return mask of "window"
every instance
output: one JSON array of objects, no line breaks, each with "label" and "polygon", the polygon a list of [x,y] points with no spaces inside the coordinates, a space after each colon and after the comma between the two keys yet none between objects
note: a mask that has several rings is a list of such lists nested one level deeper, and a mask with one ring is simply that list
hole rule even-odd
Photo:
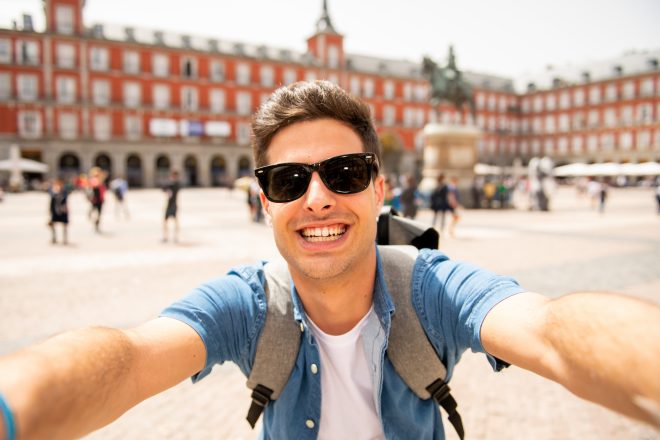
[{"label": "window", "polygon": [[20,136],[26,138],[32,138],[32,139],[40,137],[42,132],[42,120],[40,112],[34,111],[20,111],[18,114],[18,127]]},{"label": "window", "polygon": [[248,92],[238,92],[236,95],[236,106],[237,106],[236,110],[238,114],[243,115],[249,115],[251,112],[252,103],[251,100],[251,94]]},{"label": "window", "polygon": [[0,101],[8,100],[12,97],[11,74],[2,72],[4,73],[0,73]]},{"label": "window", "polygon": [[383,124],[389,126],[394,125],[396,121],[396,110],[393,106],[387,105],[383,107]]},{"label": "window", "polygon": [[372,79],[365,79],[363,84],[364,96],[368,98],[372,98],[374,95],[374,83]]},{"label": "window", "polygon": [[305,74],[305,81],[309,81],[312,82],[318,79],[317,78],[316,72],[312,71],[306,71]]},{"label": "window", "polygon": [[534,98],[533,105],[533,111],[536,112],[541,112],[543,109],[543,100],[541,96],[537,96]]},{"label": "window", "polygon": [[618,93],[616,84],[610,84],[606,87],[605,95],[605,99],[609,102],[613,102],[617,100],[618,98]]},{"label": "window", "polygon": [[260,71],[260,81],[262,86],[267,87],[272,87],[274,83],[274,71],[272,67],[270,66],[261,66]]},{"label": "window", "polygon": [[104,48],[96,47],[92,47],[90,50],[90,66],[91,70],[98,71],[107,71],[109,67],[109,56],[108,49]]},{"label": "window", "polygon": [[633,123],[633,107],[631,106],[625,106],[622,108],[621,115],[621,122],[626,125],[629,125]]},{"label": "window", "polygon": [[568,138],[564,137],[560,137],[557,144],[557,150],[558,154],[563,155],[567,155],[568,153]]},{"label": "window", "polygon": [[572,141],[572,147],[571,149],[573,154],[579,154],[582,152],[583,144],[583,137],[581,136],[573,136]]},{"label": "window", "polygon": [[240,63],[236,65],[236,82],[241,85],[248,85],[250,82],[250,66],[245,63]]},{"label": "window", "polygon": [[295,70],[295,69],[288,68],[284,70],[283,78],[284,80],[284,84],[287,85],[291,84],[297,81],[297,74]]},{"label": "window", "polygon": [[30,74],[19,74],[17,77],[18,99],[21,101],[36,101],[38,94],[38,79],[36,75]]},{"label": "window", "polygon": [[360,95],[360,78],[353,76],[355,77],[351,77],[350,82],[350,90],[351,94],[357,97],[361,96]]},{"label": "window", "polygon": [[109,115],[102,114],[94,115],[93,122],[93,128],[94,138],[97,140],[109,140],[111,136],[111,123]]},{"label": "window", "polygon": [[169,108],[170,104],[170,90],[169,86],[162,84],[155,84],[153,87],[153,104],[156,109],[165,109]]},{"label": "window", "polygon": [[413,100],[413,87],[411,83],[405,83],[403,88],[403,92],[404,100],[409,101]]},{"label": "window", "polygon": [[597,151],[598,149],[598,136],[594,134],[588,136],[587,141],[587,148],[589,152],[593,153]]},{"label": "window", "polygon": [[132,140],[136,140],[142,138],[142,122],[140,116],[134,115],[125,115],[124,120],[124,133],[126,138]]},{"label": "window", "polygon": [[169,74],[169,56],[162,54],[154,54],[152,57],[152,74],[157,77],[167,77]]},{"label": "window", "polygon": [[561,109],[566,109],[570,107],[570,95],[567,91],[563,91],[560,95],[559,101],[559,105]]},{"label": "window", "polygon": [[584,128],[585,126],[585,118],[583,113],[581,112],[575,112],[573,115],[573,129],[576,130],[580,130]]},{"label": "window", "polygon": [[197,60],[192,57],[187,57],[183,56],[181,60],[181,76],[185,78],[192,79],[197,78]]},{"label": "window", "polygon": [[132,74],[136,74],[140,73],[140,57],[138,52],[134,51],[124,51],[123,56],[123,69],[125,73]]},{"label": "window", "polygon": [[105,80],[93,80],[92,85],[92,97],[94,105],[108,105],[110,101],[110,85],[109,81]]},{"label": "window", "polygon": [[497,100],[497,96],[495,95],[490,95],[488,98],[487,103],[487,107],[489,111],[494,111],[496,108]]},{"label": "window", "polygon": [[78,121],[76,113],[65,112],[59,113],[59,121],[58,121],[60,137],[64,139],[73,139],[77,138],[78,132]]},{"label": "window", "polygon": [[601,101],[601,90],[599,86],[592,86],[589,90],[589,103],[592,104],[599,104]]},{"label": "window", "polygon": [[0,63],[11,63],[12,61],[11,47],[11,43],[9,39],[0,39]]},{"label": "window", "polygon": [[385,81],[384,86],[384,95],[385,99],[391,100],[394,99],[395,91],[395,86],[393,81],[387,80],[389,81]]},{"label": "window", "polygon": [[123,86],[123,99],[125,107],[133,108],[141,106],[141,88],[140,83],[131,81],[132,82],[125,82]]},{"label": "window", "polygon": [[418,127],[422,127],[424,125],[425,121],[425,117],[424,110],[422,109],[417,109],[416,114],[416,123]]},{"label": "window", "polygon": [[648,103],[643,103],[638,105],[636,111],[636,121],[640,123],[652,123],[652,104]]},{"label": "window", "polygon": [[63,34],[69,35],[73,34],[74,28],[74,12],[72,6],[62,5],[57,5],[55,9],[55,20],[56,32]]},{"label": "window", "polygon": [[555,120],[554,116],[547,116],[545,119],[545,132],[548,133],[553,133],[556,131],[555,128]]},{"label": "window", "polygon": [[185,86],[181,88],[181,106],[183,110],[190,111],[194,111],[198,110],[198,92],[197,88],[190,86]]},{"label": "window", "polygon": [[553,93],[546,95],[546,109],[550,111],[554,110],[556,107],[556,95]]},{"label": "window", "polygon": [[606,127],[613,127],[617,125],[617,118],[616,109],[614,108],[607,108],[604,113],[604,122]]},{"label": "window", "polygon": [[605,133],[601,135],[600,140],[602,150],[607,151],[609,151],[613,150],[614,146],[614,135],[611,133]]},{"label": "window", "polygon": [[334,45],[330,45],[328,48],[328,65],[329,67],[334,69],[338,68],[339,64],[339,51],[338,47]]},{"label": "window", "polygon": [[250,127],[249,123],[243,122],[238,122],[237,125],[237,138],[236,140],[238,144],[250,144]]},{"label": "window", "polygon": [[640,149],[647,149],[650,147],[651,143],[651,132],[647,130],[645,130],[637,133],[637,147]]},{"label": "window", "polygon": [[218,89],[212,89],[210,92],[210,110],[215,113],[221,113],[225,111],[226,99],[224,90]]},{"label": "window", "polygon": [[576,89],[574,92],[574,102],[575,106],[580,107],[584,105],[585,97],[585,93],[584,91],[581,87],[580,89]]},{"label": "window", "polygon": [[405,127],[409,127],[413,126],[414,122],[415,114],[415,109],[407,107],[405,107],[403,111],[403,124]]},{"label": "window", "polygon": [[623,84],[623,98],[626,99],[634,99],[635,97],[635,84],[633,81],[629,81]]},{"label": "window", "polygon": [[591,129],[592,128],[598,127],[599,123],[599,111],[597,110],[590,110],[588,114],[588,125]]},{"label": "window", "polygon": [[477,109],[481,109],[480,110],[484,108],[486,100],[485,99],[485,95],[482,93],[477,93],[476,96],[476,101],[475,99]]},{"label": "window", "polygon": [[37,65],[39,61],[39,47],[37,42],[32,41],[16,40],[16,53],[17,55],[16,60],[18,64],[27,65]]},{"label": "window", "polygon": [[65,77],[61,76],[56,78],[56,84],[57,102],[63,104],[70,104],[76,102],[76,82],[75,78],[69,77]]},{"label": "window", "polygon": [[532,129],[534,133],[540,134],[542,131],[542,122],[540,117],[535,117],[532,122]]},{"label": "window", "polygon": [[225,63],[219,60],[212,60],[210,63],[210,68],[209,75],[211,81],[219,82],[225,80]]},{"label": "window", "polygon": [[56,65],[61,68],[75,68],[75,47],[70,44],[58,43],[56,47]]},{"label": "window", "polygon": [[648,97],[653,96],[654,92],[654,82],[652,78],[646,78],[641,82],[640,89],[640,93],[642,97]]},{"label": "window", "polygon": [[559,115],[559,130],[562,132],[566,132],[570,130],[570,119],[568,114],[564,113],[563,113]]},{"label": "window", "polygon": [[624,132],[620,134],[620,140],[619,142],[622,150],[629,150],[632,148],[633,140],[633,136],[631,132]]}]

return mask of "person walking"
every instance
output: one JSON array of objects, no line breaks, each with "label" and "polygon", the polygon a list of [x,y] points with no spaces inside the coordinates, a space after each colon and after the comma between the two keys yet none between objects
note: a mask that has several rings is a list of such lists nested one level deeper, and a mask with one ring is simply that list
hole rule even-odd
[{"label": "person walking", "polygon": [[447,212],[454,213],[454,208],[449,201],[449,187],[445,182],[445,176],[441,174],[436,179],[437,183],[430,197],[430,207],[434,213],[431,226],[434,227],[437,223],[437,218],[440,217],[440,227],[439,231],[442,236],[445,228],[445,217]]},{"label": "person walking", "polygon": [[110,188],[115,196],[115,216],[119,219],[122,213],[123,213],[125,219],[129,220],[130,216],[126,201],[126,195],[128,191],[128,183],[122,176],[118,176],[111,180],[110,184]]},{"label": "person walking", "polygon": [[[456,402],[447,402],[448,385],[436,382],[418,394],[404,382],[393,364],[392,346],[406,347],[407,333],[391,333],[395,323],[410,322],[417,328],[452,376],[465,350],[477,351],[496,372],[512,363],[560,384],[579,396],[659,428],[657,412],[660,407],[660,349],[660,306],[623,295],[588,292],[550,298],[527,290],[512,279],[448,257],[438,250],[423,249],[401,267],[384,258],[395,250],[376,246],[377,223],[384,197],[380,147],[369,106],[329,81],[300,82],[278,89],[252,119],[255,172],[261,187],[260,197],[281,259],[238,266],[226,275],[203,284],[162,311],[160,316],[130,329],[95,327],[66,333],[0,358],[0,429],[21,438],[77,438],[108,424],[137,404],[187,379],[199,382],[218,364],[234,361],[246,376],[252,374],[261,333],[271,323],[286,325],[296,343],[290,373],[285,379],[281,393],[273,396],[270,388],[256,386],[252,396],[264,411],[261,438],[290,439],[336,439],[444,439],[444,422],[435,400],[446,401],[456,423]],[[414,300],[408,305],[395,301],[396,275],[406,273]],[[284,307],[268,295],[279,287],[286,289]],[[285,272],[285,287],[269,276],[276,267]],[[419,359],[403,357],[413,367]],[[278,351],[266,370],[280,359]]]},{"label": "person walking", "polygon": [[179,230],[178,207],[177,200],[181,185],[179,179],[179,174],[177,170],[172,170],[169,177],[169,181],[163,189],[166,195],[166,205],[163,223],[163,231],[162,242],[165,243],[169,241],[169,232],[168,223],[173,223],[173,242],[177,244],[179,237]]},{"label": "person walking", "polygon": [[422,202],[421,196],[418,190],[416,179],[411,175],[406,176],[406,185],[400,196],[400,204],[402,209],[402,213],[404,217],[412,219],[416,217],[418,209]]},{"label": "person walking", "polygon": [[599,211],[602,215],[605,211],[605,207],[608,195],[609,185],[609,181],[608,183],[607,179],[603,179],[600,183],[599,191],[598,195],[599,199]]},{"label": "person walking", "polygon": [[60,224],[62,231],[62,244],[68,244],[68,225],[69,221],[68,198],[68,193],[61,178],[55,178],[48,191],[50,197],[49,202],[49,208],[50,218],[48,224],[51,231],[51,244],[57,244],[56,224]]},{"label": "person walking", "polygon": [[95,232],[100,233],[100,226],[102,213],[102,209],[104,204],[106,190],[105,179],[107,175],[100,167],[93,167],[89,173],[88,188],[87,192],[90,203],[89,218],[94,224]]}]

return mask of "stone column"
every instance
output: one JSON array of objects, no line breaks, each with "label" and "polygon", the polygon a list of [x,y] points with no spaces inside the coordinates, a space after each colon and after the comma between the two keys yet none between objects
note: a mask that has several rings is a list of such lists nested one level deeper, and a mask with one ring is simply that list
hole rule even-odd
[{"label": "stone column", "polygon": [[419,186],[420,191],[428,194],[433,191],[437,183],[436,179],[441,174],[445,174],[446,181],[455,176],[458,180],[459,195],[462,205],[469,208],[473,206],[470,189],[474,176],[474,166],[477,160],[477,144],[480,134],[480,130],[474,126],[441,124],[437,123],[429,123],[424,128],[424,149],[423,154],[424,164],[422,173],[423,179]]}]

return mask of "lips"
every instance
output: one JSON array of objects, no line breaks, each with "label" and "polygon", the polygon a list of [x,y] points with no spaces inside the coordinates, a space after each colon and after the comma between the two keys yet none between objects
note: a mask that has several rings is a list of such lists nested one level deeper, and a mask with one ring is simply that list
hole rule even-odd
[{"label": "lips", "polygon": [[300,235],[307,241],[312,242],[331,241],[338,240],[346,232],[347,226],[339,224],[320,227],[312,227],[304,228],[299,231]]}]

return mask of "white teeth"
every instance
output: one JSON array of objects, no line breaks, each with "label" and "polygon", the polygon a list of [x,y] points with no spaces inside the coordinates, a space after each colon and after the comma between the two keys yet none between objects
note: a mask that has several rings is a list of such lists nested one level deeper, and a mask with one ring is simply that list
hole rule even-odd
[{"label": "white teeth", "polygon": [[346,226],[334,225],[335,226],[330,226],[310,228],[303,229],[300,234],[308,241],[314,242],[325,241],[330,241],[339,239],[346,231]]}]

